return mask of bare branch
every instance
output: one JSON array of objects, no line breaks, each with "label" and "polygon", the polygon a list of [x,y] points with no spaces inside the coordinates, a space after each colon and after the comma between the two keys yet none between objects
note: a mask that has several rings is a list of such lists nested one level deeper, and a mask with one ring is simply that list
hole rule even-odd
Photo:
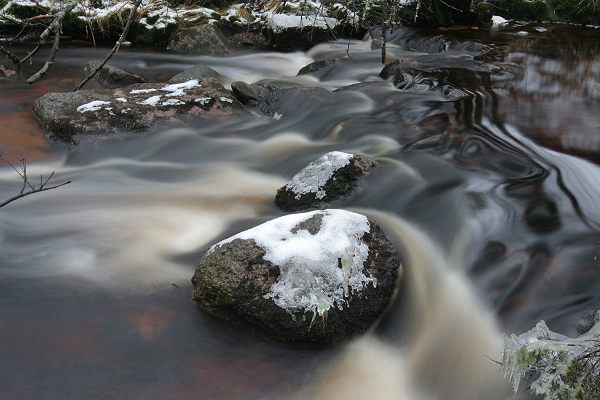
[{"label": "bare branch", "polygon": [[115,45],[100,64],[85,78],[74,88],[74,91],[78,91],[101,70],[115,53],[119,50],[129,31],[131,27],[134,18],[137,13],[137,10],[143,0],[136,0],[133,7],[130,11],[127,22],[121,35]]},{"label": "bare branch", "polygon": [[37,189],[28,191],[17,195],[1,203],[0,204],[0,208],[1,208],[17,200],[32,194],[50,190],[58,188],[66,185],[71,183],[71,181],[67,181],[60,184],[48,187],[38,188]]},{"label": "bare branch", "polygon": [[[16,195],[4,201],[0,202],[0,208],[1,208],[17,200],[35,193],[38,193],[58,188],[71,183],[71,180],[55,185],[47,186],[50,181],[53,177],[55,173],[54,170],[44,181],[43,175],[40,176],[40,185],[36,187],[32,185],[27,174],[27,165],[24,157],[20,161],[20,171],[16,166],[10,162],[5,160],[0,155],[0,160],[5,161],[21,178],[23,182],[20,192]],[[30,190],[26,190],[28,186]]]}]

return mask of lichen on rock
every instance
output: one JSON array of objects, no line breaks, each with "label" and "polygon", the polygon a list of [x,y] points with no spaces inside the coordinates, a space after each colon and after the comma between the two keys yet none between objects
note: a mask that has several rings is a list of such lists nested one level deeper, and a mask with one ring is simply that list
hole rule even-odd
[{"label": "lichen on rock", "polygon": [[600,311],[595,313],[594,324],[587,332],[575,338],[571,338],[551,331],[544,321],[540,321],[533,329],[520,335],[513,335],[506,337],[502,362],[505,375],[512,383],[516,394],[523,380],[529,381],[529,388],[535,393],[543,396],[547,400],[595,400],[600,398]]}]

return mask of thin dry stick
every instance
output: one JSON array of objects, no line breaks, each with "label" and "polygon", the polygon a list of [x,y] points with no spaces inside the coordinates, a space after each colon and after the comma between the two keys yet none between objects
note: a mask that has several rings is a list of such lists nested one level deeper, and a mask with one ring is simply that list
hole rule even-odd
[{"label": "thin dry stick", "polygon": [[[45,180],[42,174],[40,177],[40,183],[38,187],[36,187],[31,183],[27,174],[27,165],[24,158],[20,160],[21,166],[21,170],[11,163],[7,162],[10,167],[20,176],[23,182],[20,192],[16,195],[0,203],[0,208],[1,208],[17,200],[35,193],[37,193],[54,189],[64,186],[71,183],[71,180],[52,186],[47,186],[50,181],[53,177],[55,172],[52,172]],[[29,190],[25,189],[29,188]]]},{"label": "thin dry stick", "polygon": [[134,6],[131,10],[125,27],[119,39],[109,53],[99,65],[85,78],[75,87],[74,91],[78,91],[101,70],[114,54],[119,50],[131,27],[133,20],[142,1],[143,0],[136,0]]}]

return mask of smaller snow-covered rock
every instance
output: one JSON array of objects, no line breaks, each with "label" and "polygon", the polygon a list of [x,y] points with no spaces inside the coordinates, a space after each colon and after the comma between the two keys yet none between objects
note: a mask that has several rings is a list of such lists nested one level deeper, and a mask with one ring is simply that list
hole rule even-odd
[{"label": "smaller snow-covered rock", "polygon": [[323,205],[348,195],[357,187],[360,178],[370,172],[375,166],[374,162],[365,156],[334,151],[325,154],[317,160],[311,163],[294,176],[287,184],[278,190],[275,199],[275,204],[284,211],[294,211],[318,208]]},{"label": "smaller snow-covered rock", "polygon": [[[143,77],[128,72],[120,68],[105,64],[93,78],[104,88],[117,88],[138,83],[145,83],[146,81]],[[98,60],[91,60],[85,67],[84,71],[88,74],[95,70],[102,62]]]},{"label": "smaller snow-covered rock", "polygon": [[342,210],[332,209],[280,217],[226,239],[212,246],[201,260],[192,280],[194,287],[193,297],[202,308],[222,318],[247,324],[272,337],[285,342],[330,343],[339,342],[364,332],[379,317],[391,298],[399,262],[395,248],[378,225],[366,216]]},{"label": "smaller snow-covered rock", "polygon": [[203,55],[222,56],[230,53],[226,45],[226,41],[222,33],[216,26],[209,24],[202,24],[179,28],[172,36],[167,47],[167,50],[178,52],[191,53]]}]

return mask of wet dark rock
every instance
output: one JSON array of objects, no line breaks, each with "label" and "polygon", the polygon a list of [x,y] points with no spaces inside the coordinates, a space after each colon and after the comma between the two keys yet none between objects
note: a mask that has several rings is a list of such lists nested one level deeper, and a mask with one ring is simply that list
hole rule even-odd
[{"label": "wet dark rock", "polygon": [[275,31],[271,30],[268,31],[268,39],[272,47],[277,49],[286,51],[295,50],[307,50],[319,43],[325,42],[331,39],[331,33],[326,29],[317,28],[310,26],[299,28],[289,28]]},{"label": "wet dark rock", "polygon": [[417,24],[427,26],[444,26],[467,25],[475,25],[489,22],[492,16],[493,5],[485,0],[423,0],[420,5],[419,12],[416,21]]},{"label": "wet dark rock", "polygon": [[[94,78],[103,88],[117,88],[138,83],[145,83],[146,81],[144,78],[138,75],[130,73],[120,68],[107,64],[105,64],[97,73]],[[93,60],[88,63],[84,69],[85,74],[91,74],[102,62],[98,60]]]},{"label": "wet dark rock", "polygon": [[322,75],[326,73],[332,69],[338,61],[338,59],[332,58],[331,59],[327,59],[316,61],[312,63],[307,65],[299,70],[298,75],[310,74],[314,74],[318,72]]},{"label": "wet dark rock", "polygon": [[179,28],[172,36],[167,47],[167,50],[178,52],[191,53],[203,55],[222,56],[230,53],[226,45],[226,41],[221,31],[216,26],[208,24],[203,24]]},{"label": "wet dark rock", "polygon": [[[214,246],[201,259],[193,278],[193,299],[206,311],[245,328],[249,327],[276,340],[289,343],[333,344],[341,342],[366,332],[382,313],[390,301],[395,285],[399,259],[395,248],[375,221],[362,215],[340,210],[326,210],[309,213],[285,216],[241,233]],[[319,253],[307,258],[298,253],[306,250],[293,244],[298,240],[311,242],[311,250]],[[264,242],[264,232],[270,232],[270,241]]]},{"label": "wet dark rock", "polygon": [[205,65],[198,65],[191,68],[187,69],[180,73],[170,78],[168,82],[172,83],[176,83],[185,82],[190,80],[195,79],[199,80],[205,78],[213,78],[218,79],[220,76],[220,74],[211,68]]},{"label": "wet dark rock", "polygon": [[363,155],[357,155],[339,152],[329,152],[310,164],[293,177],[287,184],[278,190],[275,199],[275,204],[284,211],[297,211],[320,208],[334,201],[349,195],[357,189],[360,179],[375,168],[375,162]]},{"label": "wet dark rock", "polygon": [[269,47],[269,42],[267,38],[260,32],[245,31],[236,33],[230,38],[230,42],[235,46],[241,48],[256,48],[260,49]]},{"label": "wet dark rock", "polygon": [[[297,115],[299,105],[304,112],[308,112],[312,109],[316,109],[327,102],[333,94],[324,88],[316,87],[307,87],[299,86],[285,87],[278,84],[267,82],[260,82],[249,85],[250,89],[244,86],[244,96],[258,99],[253,102],[258,110],[266,115],[273,116],[277,114],[281,116],[288,115]],[[237,94],[241,86],[238,86],[235,90]]]},{"label": "wet dark rock", "polygon": [[[523,19],[537,21],[543,21],[552,20],[556,18],[553,10],[551,10],[548,4],[545,0],[499,0],[496,5],[498,6],[500,11],[499,15],[511,19]],[[582,10],[579,5],[577,8],[578,13]],[[568,8],[562,7],[558,7],[564,10]]]},{"label": "wet dark rock", "polygon": [[34,116],[45,131],[51,136],[72,142],[77,135],[111,134],[120,131],[128,132],[144,130],[156,124],[167,125],[179,125],[193,119],[222,119],[246,112],[241,104],[230,95],[214,78],[203,79],[171,84],[157,83],[137,84],[117,89],[84,90],[66,93],[49,93],[35,100],[33,107]]},{"label": "wet dark rock", "polygon": [[238,99],[241,103],[245,104],[256,103],[259,99],[259,95],[253,87],[245,82],[241,81],[236,81],[231,83],[231,87],[233,96]]},{"label": "wet dark rock", "polygon": [[473,59],[462,60],[449,62],[447,67],[441,67],[429,65],[412,60],[395,60],[385,65],[379,75],[384,79],[391,79],[395,87],[402,90],[438,90],[443,96],[452,100],[455,100],[472,95],[465,90],[475,91],[480,90],[491,90],[491,74],[495,68]]}]

